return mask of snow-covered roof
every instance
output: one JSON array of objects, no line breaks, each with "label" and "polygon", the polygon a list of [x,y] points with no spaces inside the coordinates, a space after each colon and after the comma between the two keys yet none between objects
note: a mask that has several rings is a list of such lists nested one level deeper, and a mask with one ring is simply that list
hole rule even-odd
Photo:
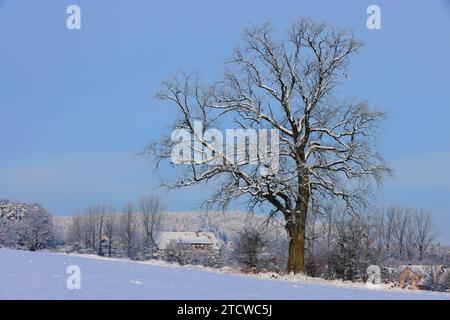
[{"label": "snow-covered roof", "polygon": [[444,276],[445,277],[447,273],[446,272],[444,268],[440,265],[401,265],[400,264],[399,269],[402,273],[406,268],[408,268],[416,274],[420,276],[421,280],[417,283],[422,284],[433,274],[439,278]]},{"label": "snow-covered roof", "polygon": [[213,249],[219,249],[220,247],[218,242],[216,238],[212,232],[161,232],[156,240],[156,244],[158,248],[163,250],[167,248],[169,244],[175,242],[175,243],[190,244],[202,244],[211,245]]},{"label": "snow-covered roof", "polygon": [[399,268],[400,271],[402,271],[408,268],[412,271],[421,276],[425,276],[426,275],[430,272],[431,268],[435,268],[436,271],[443,271],[443,267],[439,265],[400,265]]}]

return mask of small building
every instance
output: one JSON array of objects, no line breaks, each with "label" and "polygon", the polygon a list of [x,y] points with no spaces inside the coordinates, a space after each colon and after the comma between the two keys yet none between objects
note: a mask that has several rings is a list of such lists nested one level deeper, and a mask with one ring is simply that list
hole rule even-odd
[{"label": "small building", "polygon": [[421,274],[416,270],[415,272],[412,267],[406,266],[400,274],[399,281],[399,288],[404,289],[410,281],[412,288],[412,289],[416,290],[420,288],[418,286],[423,277],[423,275],[419,275]]},{"label": "small building", "polygon": [[399,287],[403,289],[409,284],[411,285],[411,288],[415,290],[420,289],[428,289],[429,285],[436,286],[443,285],[446,283],[448,275],[447,271],[442,266],[438,265],[409,265],[405,266],[400,266],[401,272],[399,278]]},{"label": "small building", "polygon": [[219,250],[220,248],[219,242],[212,232],[161,232],[157,237],[155,242],[159,250],[165,250],[169,248],[173,244],[179,244],[186,245],[195,250]]}]

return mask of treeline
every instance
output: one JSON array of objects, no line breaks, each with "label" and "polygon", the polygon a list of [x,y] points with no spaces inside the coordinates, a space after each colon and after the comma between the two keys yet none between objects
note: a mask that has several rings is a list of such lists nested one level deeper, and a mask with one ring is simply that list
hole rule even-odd
[{"label": "treeline", "polygon": [[[310,215],[307,224],[306,249],[306,271],[308,275],[330,279],[359,280],[365,280],[367,267],[371,265],[377,265],[381,267],[396,267],[401,264],[429,264],[450,265],[450,258],[448,248],[440,246],[435,240],[437,235],[433,226],[432,215],[422,210],[392,206],[384,210],[368,214],[352,215],[345,211],[330,208],[322,213],[314,212]],[[277,270],[288,261],[284,253],[287,249],[289,240],[281,230],[276,240],[266,235],[266,229],[263,225],[258,227],[248,226],[241,229],[234,238],[234,259],[249,269],[272,269]]]},{"label": "treeline", "polygon": [[351,215],[343,210],[328,210],[324,215],[312,214],[308,229],[308,245],[307,268],[310,275],[319,275],[329,278],[341,278],[347,280],[353,280],[365,277],[367,267],[372,264],[385,267],[411,263],[416,264],[448,264],[448,249],[439,246],[435,241],[437,234],[434,228],[431,214],[422,210],[391,206],[384,210],[366,215]]},{"label": "treeline", "polygon": [[90,207],[82,213],[75,215],[69,228],[67,237],[68,251],[74,251],[88,253],[94,253],[103,256],[107,256],[126,257],[132,259],[146,260],[154,257],[156,250],[155,240],[160,230],[164,217],[162,201],[155,195],[142,196],[140,200],[137,204],[127,203],[120,212],[113,208],[104,205],[94,206]]},{"label": "treeline", "polygon": [[[264,223],[266,217],[241,213],[191,213],[165,214],[161,199],[154,195],[146,195],[134,204],[128,203],[118,210],[104,205],[92,206],[62,223],[53,224],[51,216],[42,206],[0,201],[0,246],[33,250],[52,248],[69,252],[88,253],[112,257],[124,257],[137,260],[162,259],[183,264],[203,264],[211,266],[225,265],[240,268],[247,272],[273,271],[283,273],[286,265],[289,240],[281,220],[275,219],[268,224]],[[367,214],[352,214],[329,206],[324,212],[312,212],[308,218],[306,232],[306,271],[308,275],[330,279],[340,279],[365,282],[367,266],[375,264],[382,268],[408,264],[433,264],[450,266],[449,247],[440,246],[436,239],[437,234],[430,214],[422,210],[394,206]],[[175,246],[163,254],[157,250],[156,239],[161,231],[200,231],[213,231],[223,248],[210,257],[180,246]]]}]

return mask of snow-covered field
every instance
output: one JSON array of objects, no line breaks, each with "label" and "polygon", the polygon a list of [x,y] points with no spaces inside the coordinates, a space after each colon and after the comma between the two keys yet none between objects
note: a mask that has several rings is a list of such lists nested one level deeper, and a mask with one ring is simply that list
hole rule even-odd
[{"label": "snow-covered field", "polygon": [[[266,279],[257,276],[239,275],[224,271],[220,272],[192,266],[183,267],[154,263],[146,263],[115,259],[44,252],[31,252],[0,249],[0,299],[450,299],[450,294],[389,289],[369,290],[362,285],[331,283],[310,278]],[[69,265],[78,265],[81,271],[81,290],[69,290],[66,285],[67,269]]]}]

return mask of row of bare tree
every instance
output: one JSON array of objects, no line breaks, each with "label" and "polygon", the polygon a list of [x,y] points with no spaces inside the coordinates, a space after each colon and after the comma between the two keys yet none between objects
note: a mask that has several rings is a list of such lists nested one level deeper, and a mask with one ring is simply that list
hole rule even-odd
[{"label": "row of bare tree", "polygon": [[374,264],[381,266],[397,265],[404,263],[424,263],[425,259],[437,260],[432,263],[441,263],[447,258],[443,256],[433,257],[431,250],[437,234],[434,229],[431,215],[422,210],[392,206],[375,213],[366,215],[349,215],[346,211],[336,210],[329,210],[324,214],[312,214],[308,223],[307,246],[307,271],[313,275],[325,272],[325,277],[337,277],[352,280],[356,277],[363,277],[368,266]]},{"label": "row of bare tree", "polygon": [[[339,210],[330,206],[327,211],[312,213],[307,221],[306,266],[306,273],[312,276],[318,276],[328,278],[339,278],[349,280],[364,279],[368,265],[376,264],[381,267],[396,266],[400,264],[415,263],[426,264],[430,263],[441,264],[448,263],[447,250],[435,252],[435,239],[437,234],[434,230],[431,215],[423,210],[392,206],[370,214],[350,215],[344,210]],[[287,260],[285,253],[289,240],[280,234],[277,239],[269,237],[264,226],[244,226],[236,235],[233,240],[234,251],[233,256],[234,260],[247,268],[279,270]]]},{"label": "row of bare tree", "polygon": [[[439,263],[445,260],[445,256],[432,257],[432,250],[436,233],[433,228],[432,218],[430,214],[422,210],[393,206],[370,214],[350,215],[345,211],[329,205],[328,210],[313,212],[308,218],[306,232],[306,271],[309,275],[330,278],[338,278],[353,280],[364,278],[367,267],[372,264],[383,266],[396,265],[410,262],[417,263],[431,262]],[[99,255],[116,256],[144,260],[154,258],[157,250],[155,241],[162,227],[164,217],[161,200],[157,196],[149,195],[141,198],[137,205],[127,203],[119,214],[115,209],[105,206],[95,206],[88,208],[85,212],[74,217],[68,233],[68,242],[76,251],[95,253]],[[286,254],[290,239],[280,231],[276,237],[270,236],[266,226],[256,226],[244,225],[233,237],[233,251],[231,255],[232,260],[225,259],[226,263],[238,263],[250,268],[281,270],[289,258]]]},{"label": "row of bare tree", "polygon": [[116,209],[104,205],[94,206],[87,209],[84,213],[74,216],[68,235],[68,243],[71,244],[74,250],[92,252],[99,255],[116,256],[122,256],[134,259],[146,259],[151,258],[156,248],[155,241],[161,229],[161,225],[164,217],[163,210],[163,205],[160,199],[154,195],[142,196],[137,206],[129,203],[124,206],[119,214]]},{"label": "row of bare tree", "polygon": [[422,210],[416,210],[408,208],[394,207],[390,207],[378,217],[378,223],[375,225],[378,226],[379,241],[377,245],[379,252],[385,252],[386,255],[401,259],[407,258],[410,260],[417,258],[420,262],[424,259],[426,254],[436,235],[433,226],[431,214]]}]

